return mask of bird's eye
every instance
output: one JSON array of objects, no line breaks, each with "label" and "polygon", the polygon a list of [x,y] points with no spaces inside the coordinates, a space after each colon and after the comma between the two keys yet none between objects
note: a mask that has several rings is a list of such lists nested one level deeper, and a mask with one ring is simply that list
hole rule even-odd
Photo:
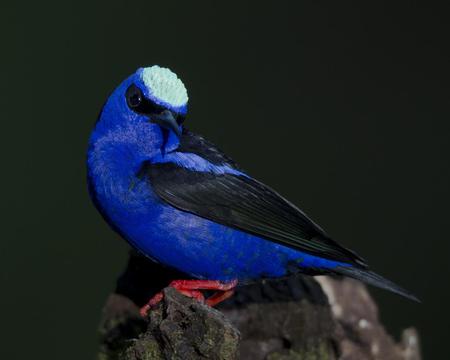
[{"label": "bird's eye", "polygon": [[147,115],[156,114],[160,113],[165,110],[165,108],[151,100],[146,98],[140,88],[134,84],[131,84],[127,89],[125,95],[127,103],[130,109],[135,112],[141,114]]},{"label": "bird's eye", "polygon": [[136,85],[132,84],[128,88],[126,92],[126,100],[129,107],[133,109],[138,107],[141,103],[143,99],[143,94],[141,90]]}]

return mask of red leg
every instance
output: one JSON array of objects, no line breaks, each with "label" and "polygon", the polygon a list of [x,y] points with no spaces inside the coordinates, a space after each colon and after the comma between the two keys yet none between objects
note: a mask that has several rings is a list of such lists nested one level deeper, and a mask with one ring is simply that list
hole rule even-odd
[{"label": "red leg", "polygon": [[229,282],[223,282],[215,280],[176,280],[171,282],[169,286],[170,286],[176,289],[195,290],[217,290],[224,291],[229,290],[237,286],[238,280],[233,280]]},{"label": "red leg", "polygon": [[232,290],[221,291],[217,292],[208,298],[205,303],[210,306],[212,307],[217,305],[218,304],[231,297],[234,293],[235,292],[234,289],[230,289]]},{"label": "red leg", "polygon": [[140,313],[142,317],[146,317],[148,313],[149,310],[156,305],[162,300],[164,295],[163,294],[162,292],[159,292],[153,296],[148,302],[147,304],[140,308]]},{"label": "red leg", "polygon": [[188,297],[194,298],[195,299],[200,302],[205,302],[205,298],[203,294],[200,291],[196,290],[188,290],[178,289],[179,292]]},{"label": "red leg", "polygon": [[[223,301],[228,298],[234,293],[234,289],[237,284],[237,279],[229,282],[224,282],[213,280],[175,280],[170,283],[169,286],[174,288],[186,296],[194,298],[202,302],[206,301],[203,295],[199,290],[217,290],[218,292],[214,294],[206,300],[207,305],[213,306]],[[159,292],[151,298],[149,302],[139,310],[142,316],[146,316],[149,310],[157,304],[163,299],[163,293]]]}]

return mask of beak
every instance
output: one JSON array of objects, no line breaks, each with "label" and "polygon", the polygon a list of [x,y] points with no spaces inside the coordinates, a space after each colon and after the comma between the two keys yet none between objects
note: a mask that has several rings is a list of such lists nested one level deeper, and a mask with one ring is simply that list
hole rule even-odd
[{"label": "beak", "polygon": [[154,114],[150,115],[150,122],[153,123],[157,124],[162,127],[168,130],[172,130],[179,138],[182,134],[180,128],[176,120],[176,116],[170,111],[168,110],[164,110],[164,111],[158,114]]}]

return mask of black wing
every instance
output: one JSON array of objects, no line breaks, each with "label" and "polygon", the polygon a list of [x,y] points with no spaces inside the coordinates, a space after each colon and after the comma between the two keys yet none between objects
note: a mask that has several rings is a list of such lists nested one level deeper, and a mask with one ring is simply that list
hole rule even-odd
[{"label": "black wing", "polygon": [[[325,232],[300,210],[273,190],[261,183],[246,176],[230,174],[217,174],[193,171],[171,163],[160,163],[156,164],[144,163],[139,175],[149,180],[153,189],[161,199],[178,209],[192,213],[196,215],[258,236],[299,250],[313,255],[366,267],[364,260],[350,250],[346,249],[328,237]],[[218,165],[226,164],[236,169],[235,163],[214,146],[199,136],[185,130],[181,139],[181,145],[177,151],[194,153]]]},{"label": "black wing", "polygon": [[185,128],[183,128],[182,137],[181,135],[180,144],[176,151],[184,153],[192,153],[200,156],[206,160],[216,165],[227,165],[235,169],[239,170],[238,165],[229,157],[220,150],[213,144],[199,135],[192,132]]}]

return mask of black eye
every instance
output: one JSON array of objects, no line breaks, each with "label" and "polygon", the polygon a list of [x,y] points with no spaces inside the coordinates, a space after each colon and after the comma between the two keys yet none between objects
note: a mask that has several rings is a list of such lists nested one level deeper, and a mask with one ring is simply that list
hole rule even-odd
[{"label": "black eye", "polygon": [[125,95],[128,106],[133,109],[138,107],[142,102],[143,98],[143,94],[141,90],[136,85],[132,84],[128,88]]},{"label": "black eye", "polygon": [[158,114],[165,110],[165,108],[151,100],[146,98],[140,88],[134,84],[131,84],[127,89],[125,95],[127,103],[131,110],[137,113],[142,114],[149,115],[154,114]]}]

